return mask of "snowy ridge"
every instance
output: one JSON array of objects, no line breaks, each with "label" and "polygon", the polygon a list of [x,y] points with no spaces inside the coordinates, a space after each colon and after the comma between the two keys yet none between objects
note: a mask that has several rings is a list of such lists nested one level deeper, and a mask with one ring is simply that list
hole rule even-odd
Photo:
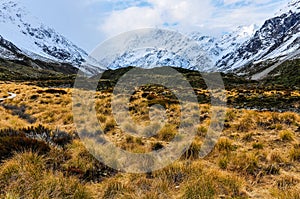
[{"label": "snowy ridge", "polygon": [[[6,40],[11,42],[21,50],[23,54],[33,59],[37,59],[48,62],[68,63],[90,74],[98,72],[100,69],[93,65],[84,64],[88,56],[85,51],[75,45],[63,36],[55,31],[55,30],[41,23],[37,18],[32,16],[29,12],[27,12],[25,7],[23,7],[21,2],[16,1],[2,0],[0,3],[0,24],[1,28],[0,35]],[[12,54],[6,51],[2,47],[1,52],[1,56],[10,59],[15,58]]]},{"label": "snowy ridge", "polygon": [[193,40],[178,33],[171,31],[156,29],[141,29],[143,30],[134,31],[125,33],[102,45],[98,52],[95,52],[94,57],[97,57],[99,63],[108,68],[113,69],[121,68],[131,66],[136,66],[146,68],[150,68],[162,66],[169,66],[180,67],[195,70],[213,70],[214,65],[213,61],[206,56],[201,47]]},{"label": "snowy ridge", "polygon": [[0,13],[1,35],[7,40],[12,42],[17,45],[20,49],[29,50],[28,56],[33,57],[37,55],[48,58],[55,61],[62,61],[72,63],[79,65],[83,62],[87,55],[83,50],[77,47],[65,38],[57,33],[52,29],[46,26],[39,22],[37,18],[30,16],[30,14],[26,12],[24,8],[14,1],[5,1],[1,5]]},{"label": "snowy ridge", "polygon": [[[133,42],[137,42],[137,43],[125,49],[113,58],[103,58],[103,60],[98,60],[110,69],[115,69],[133,66],[147,68],[151,68],[159,66],[171,66],[203,71],[214,71],[218,70],[215,66],[216,62],[229,52],[233,52],[240,46],[242,42],[250,38],[255,32],[256,26],[253,25],[249,27],[238,27],[238,29],[232,33],[225,35],[220,39],[208,36],[204,36],[198,32],[192,32],[186,36],[186,40],[191,42],[178,42],[178,37],[166,34],[161,35],[161,31],[152,31],[151,33],[140,36]],[[165,49],[151,48],[137,49],[133,48],[138,45],[139,42],[152,44],[148,46],[155,46],[155,43],[164,44]],[[171,52],[166,49],[173,49]],[[194,45],[192,47],[188,45]],[[193,57],[191,59],[187,57]]]},{"label": "snowy ridge", "polygon": [[[172,66],[195,70],[206,71],[234,72],[254,63],[270,60],[279,60],[290,58],[291,54],[297,56],[297,52],[300,51],[300,0],[292,0],[272,18],[267,20],[260,28],[255,25],[245,26],[241,26],[231,33],[227,33],[219,38],[204,35],[198,32],[193,32],[189,34],[182,40],[175,35],[169,34],[164,34],[160,30],[145,32],[139,35],[127,35],[127,39],[122,43],[111,44],[103,47],[102,51],[95,55],[89,57],[86,52],[52,29],[42,23],[36,18],[26,11],[26,8],[22,7],[22,2],[18,0],[0,0],[0,58],[15,60],[21,60],[25,56],[47,62],[68,63],[78,68],[89,75],[93,75],[108,69],[116,69],[130,66],[134,66],[146,68],[151,68],[159,66]],[[142,44],[148,44],[143,48],[137,48]]]},{"label": "snowy ridge", "polygon": [[12,60],[20,60],[19,56],[17,55],[22,53],[20,49],[19,49],[14,45],[10,42],[6,40],[0,35],[0,58]]},{"label": "snowy ridge", "polygon": [[290,58],[289,55],[299,51],[300,47],[299,43],[300,39],[300,13],[299,11],[300,1],[292,0],[287,6],[286,8],[281,10],[279,15],[265,21],[261,28],[248,40],[243,43],[234,52],[229,53],[223,57],[224,58],[216,63],[220,71],[233,72],[237,69],[242,68],[253,63],[257,63],[271,59],[277,60],[278,59],[283,59]]},{"label": "snowy ridge", "polygon": [[[198,32],[193,32],[187,36],[198,43],[202,51],[205,51],[209,59],[215,63],[213,67],[200,67],[202,71],[209,71],[234,72],[237,70],[257,62],[265,61],[270,59],[275,60],[286,59],[290,59],[290,54],[296,54],[300,49],[300,0],[291,0],[287,5],[277,13],[275,17],[269,19],[260,27],[253,25],[246,27],[239,27],[234,31],[225,35],[220,38],[216,38],[204,35]],[[147,68],[152,65],[165,65],[181,67],[189,69],[195,68],[194,65],[182,57],[176,56],[176,52],[168,52],[157,49],[147,49],[144,52],[140,51],[139,52],[130,50],[122,53],[114,60],[107,64],[110,68],[114,69],[129,66],[137,66]],[[206,60],[202,60],[202,62],[197,64],[202,64]],[[150,38],[141,38],[145,40]]]}]

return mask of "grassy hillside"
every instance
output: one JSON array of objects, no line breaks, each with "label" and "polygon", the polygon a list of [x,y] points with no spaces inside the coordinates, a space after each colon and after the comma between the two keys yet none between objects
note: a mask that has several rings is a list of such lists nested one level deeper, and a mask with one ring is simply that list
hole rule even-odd
[{"label": "grassy hillside", "polygon": [[[283,113],[229,108],[226,113],[225,128],[211,153],[203,159],[199,158],[198,153],[207,134],[208,127],[211,121],[209,104],[201,104],[199,115],[202,121],[194,126],[197,130],[197,135],[192,145],[182,157],[171,165],[161,170],[146,174],[128,174],[108,168],[91,156],[79,139],[73,122],[71,88],[46,88],[18,83],[1,82],[0,86],[2,93],[12,92],[17,94],[16,98],[0,102],[0,198],[7,198],[118,198],[279,198],[286,199],[299,198],[300,180],[299,170],[300,166],[300,115],[291,111]],[[164,126],[157,134],[149,139],[132,137],[125,132],[134,130],[130,124],[123,124],[121,129],[113,119],[112,111],[109,105],[112,94],[106,91],[96,92],[96,104],[97,116],[108,139],[116,145],[125,150],[140,153],[159,149],[167,145],[177,133],[179,108],[176,102],[167,105],[168,119],[168,125]],[[131,114],[136,122],[148,122],[146,102],[150,99],[141,89],[132,99],[130,105]],[[172,101],[167,97],[156,96],[159,100],[166,103]],[[228,92],[228,96],[238,96],[236,89]],[[266,96],[273,95],[269,91],[264,91]],[[293,91],[294,95],[300,96],[297,91]],[[245,96],[251,96],[246,91]]]},{"label": "grassy hillside", "polygon": [[287,87],[298,87],[296,88],[300,89],[300,59],[297,59],[288,61],[285,62],[274,70],[268,75],[270,76],[264,79],[264,81],[267,83],[265,84],[270,84],[283,85]]},{"label": "grassy hillside", "polygon": [[[262,84],[262,86],[272,86],[276,88],[283,88],[287,89],[293,87],[298,88],[299,90],[300,80],[300,59],[295,59],[293,60],[288,60],[284,62],[275,69],[268,74],[267,77],[260,81],[260,84]],[[251,79],[252,76],[261,72],[277,63],[279,61],[272,61],[268,60],[268,61],[261,62],[256,64],[252,64],[245,67],[237,71],[236,72],[246,78]]]},{"label": "grassy hillside", "polygon": [[[196,198],[268,198],[291,199],[299,198],[300,180],[300,117],[299,113],[300,101],[300,92],[296,85],[298,83],[299,71],[297,67],[298,60],[286,63],[272,72],[272,76],[261,82],[251,81],[232,74],[222,74],[226,89],[228,107],[223,130],[212,151],[204,158],[199,158],[198,154],[208,133],[209,126],[212,121],[211,116],[210,94],[202,77],[198,72],[175,68],[190,82],[198,98],[200,111],[191,112],[200,117],[200,122],[192,125],[198,132],[192,144],[179,160],[163,169],[145,174],[130,174],[110,168],[98,161],[89,153],[79,137],[73,121],[72,96],[75,75],[66,71],[42,70],[14,62],[0,61],[0,84],[0,98],[5,98],[9,96],[8,92],[17,94],[16,98],[0,101],[0,198],[141,198],[181,198],[185,199]],[[102,75],[95,98],[96,116],[107,139],[121,149],[135,153],[143,153],[159,150],[168,145],[178,132],[180,115],[179,101],[168,89],[157,85],[144,85],[136,89],[135,93],[131,96],[129,105],[130,115],[137,124],[150,124],[149,106],[159,104],[166,108],[166,125],[157,124],[154,129],[161,127],[156,134],[149,138],[132,136],[127,132],[140,132],[130,123],[117,124],[113,116],[111,105],[113,87],[122,75],[132,68],[126,68],[113,71],[109,70]],[[159,107],[153,107],[152,113],[159,114]],[[155,130],[147,128],[144,133]],[[282,73],[280,77],[275,74]]]}]

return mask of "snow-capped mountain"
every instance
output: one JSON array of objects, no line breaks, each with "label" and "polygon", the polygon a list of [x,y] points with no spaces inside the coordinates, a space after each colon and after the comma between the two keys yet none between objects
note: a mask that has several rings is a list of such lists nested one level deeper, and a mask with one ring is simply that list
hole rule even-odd
[{"label": "snow-capped mountain", "polygon": [[200,45],[199,45],[193,40],[176,32],[158,29],[153,29],[145,29],[128,32],[118,36],[102,44],[101,48],[97,49],[95,53],[92,54],[93,57],[97,57],[98,62],[110,69],[116,69],[131,66],[146,68],[152,68],[162,66],[169,66],[180,67],[193,70],[214,70],[214,61],[208,56],[204,52]]},{"label": "snow-capped mountain", "polygon": [[[235,31],[226,34],[218,38],[205,35],[198,32],[194,32],[187,34],[183,40],[181,35],[177,35],[171,32],[158,30],[147,31],[137,35],[127,35],[128,38],[124,40],[124,43],[119,43],[123,38],[117,39],[115,44],[107,44],[95,57],[97,60],[90,58],[85,51],[75,45],[63,36],[42,23],[28,12],[21,6],[22,2],[6,0],[1,0],[0,5],[0,58],[15,60],[21,60],[27,57],[48,62],[68,63],[80,69],[90,76],[106,69],[116,69],[131,66],[150,68],[158,66],[172,66],[195,70],[208,71],[234,72],[244,67],[260,62],[268,60],[278,60],[295,56],[300,48],[300,0],[291,0],[286,6],[276,13],[275,17],[268,19],[260,28],[254,25],[238,27]],[[145,48],[137,48],[142,44]],[[118,51],[117,47],[121,47]]]},{"label": "snow-capped mountain", "polygon": [[217,65],[220,71],[233,71],[240,68],[251,64],[268,60],[273,59],[284,59],[288,57],[292,54],[296,56],[298,51],[300,48],[300,1],[293,0],[289,3],[287,7],[278,12],[279,15],[265,21],[261,28],[255,33],[253,37],[246,41],[235,51],[227,54],[222,59],[217,62]]},{"label": "snow-capped mountain", "polygon": [[[1,0],[0,5],[0,31],[1,41],[6,40],[6,44],[12,44],[18,48],[18,53],[33,59],[37,59],[48,62],[68,63],[83,70],[85,72],[89,74],[95,73],[99,71],[97,67],[90,65],[81,66],[85,62],[88,56],[86,52],[71,42],[52,28],[49,27],[40,22],[37,18],[32,16],[29,12],[27,12],[25,7],[22,6],[22,2],[5,0]],[[13,54],[15,53],[7,50],[10,47],[5,47],[5,43],[2,42],[2,47],[0,50],[1,58],[13,59],[21,56]]]},{"label": "snow-capped mountain", "polygon": [[250,26],[241,26],[232,32],[224,35],[220,38],[216,38],[208,36],[203,36],[202,34],[198,32],[194,32],[187,36],[196,41],[201,47],[204,51],[208,52],[209,57],[212,57],[215,62],[219,60],[225,55],[236,50],[242,43],[250,39],[258,28],[255,24]]},{"label": "snow-capped mountain", "polygon": [[[215,63],[225,55],[236,50],[242,43],[254,35],[256,26],[253,25],[249,27],[239,27],[233,32],[225,35],[219,39],[214,37],[206,36],[198,32],[193,32],[185,36],[166,31],[150,31],[146,34],[140,34],[139,37],[132,35],[133,38],[136,38],[134,45],[128,46],[121,52],[115,53],[116,55],[108,61],[106,58],[98,60],[109,69],[115,69],[132,66],[147,68],[151,68],[159,66],[169,66],[180,67],[188,69],[206,71],[214,71],[218,69],[215,67]],[[139,43],[148,43],[151,47],[135,49],[135,46],[139,46]],[[158,48],[153,48],[157,44],[161,44],[162,47]],[[177,42],[182,39],[187,41],[185,42]],[[104,48],[108,49],[109,47]],[[172,49],[172,51],[168,50]]]},{"label": "snow-capped mountain", "polygon": [[[198,32],[193,32],[187,36],[197,43],[205,53],[209,60],[214,62],[214,67],[199,67],[203,71],[210,71],[215,70],[225,72],[233,72],[249,65],[268,60],[278,60],[297,56],[297,53],[300,48],[300,0],[292,0],[272,18],[265,21],[265,23],[260,27],[253,25],[246,27],[239,27],[231,33],[226,34],[220,38],[216,38],[204,35]],[[114,69],[122,67],[131,66],[149,67],[151,65],[165,65],[181,67],[191,69],[195,68],[189,61],[180,57],[176,56],[176,53],[163,51],[158,49],[148,49],[144,52],[130,51],[125,51],[115,60],[108,64],[108,67]],[[198,53],[192,52],[196,55]]]},{"label": "snow-capped mountain", "polygon": [[10,42],[6,40],[0,35],[0,58],[8,59],[13,60],[17,60],[21,59],[22,55],[22,51],[20,49]]}]

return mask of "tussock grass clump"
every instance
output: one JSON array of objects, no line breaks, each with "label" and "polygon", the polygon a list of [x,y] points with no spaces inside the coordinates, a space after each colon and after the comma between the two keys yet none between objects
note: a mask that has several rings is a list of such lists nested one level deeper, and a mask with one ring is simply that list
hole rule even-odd
[{"label": "tussock grass clump", "polygon": [[260,150],[264,148],[264,144],[260,142],[256,142],[252,144],[253,149],[259,149]]},{"label": "tussock grass clump", "polygon": [[111,176],[118,172],[115,171],[115,170],[108,167],[94,158],[81,142],[77,140],[74,140],[72,144],[68,145],[67,152],[68,153],[70,157],[62,164],[62,168],[65,173],[69,176],[77,176],[78,178],[87,182],[99,182],[104,179],[103,178]]},{"label": "tussock grass clump", "polygon": [[11,113],[1,106],[0,107],[0,113],[1,111],[0,118],[1,124],[0,129],[15,128],[22,128],[28,126],[26,125],[30,125],[24,120],[20,118],[16,115],[11,114]]},{"label": "tussock grass clump", "polygon": [[296,148],[294,145],[294,148],[290,150],[289,155],[290,159],[293,161],[300,161],[300,147],[296,146]]},{"label": "tussock grass clump", "polygon": [[250,153],[242,153],[240,154],[239,154],[234,157],[232,157],[232,162],[231,160],[230,167],[231,167],[233,171],[237,171],[244,174],[255,175],[259,172],[260,168],[258,157],[256,154]]},{"label": "tussock grass clump", "polygon": [[118,146],[124,150],[129,151],[133,153],[145,153],[150,150],[150,146],[145,144],[148,144],[144,142],[142,138],[138,137],[134,137],[134,136],[127,135],[124,140],[120,141],[118,144]]},{"label": "tussock grass clump", "polygon": [[132,191],[130,188],[130,187],[123,183],[118,181],[110,181],[105,190],[103,197],[103,199],[109,199],[120,198],[124,198],[129,197],[129,192],[133,192]]},{"label": "tussock grass clump", "polygon": [[284,191],[279,189],[275,189],[271,191],[272,195],[272,197],[279,199],[299,199],[300,197],[299,187],[297,188],[292,188],[285,190]]},{"label": "tussock grass clump", "polygon": [[221,157],[220,157],[218,161],[218,164],[219,168],[224,170],[228,168],[228,165],[230,160],[228,156],[226,155]]},{"label": "tussock grass clump", "polygon": [[282,155],[285,155],[281,152],[277,150],[274,150],[270,152],[268,156],[268,160],[271,162],[280,163],[278,164],[283,163],[287,161],[285,157]]},{"label": "tussock grass clump", "polygon": [[279,132],[279,136],[282,141],[293,141],[295,136],[294,132],[293,132],[290,130],[284,130]]},{"label": "tussock grass clump", "polygon": [[11,159],[4,162],[0,169],[0,196],[14,195],[15,196],[25,198],[90,198],[89,192],[85,186],[81,184],[78,180],[72,177],[65,177],[62,173],[58,172],[54,173],[46,170],[46,158],[35,153],[31,152],[24,152],[26,153],[17,154]]},{"label": "tussock grass clump", "polygon": [[278,181],[277,179],[276,185],[277,183],[277,188],[283,190],[289,189],[298,184],[299,182],[300,181],[293,176],[289,175],[283,175]]},{"label": "tussock grass clump", "polygon": [[164,182],[168,184],[168,186],[179,185],[188,179],[189,175],[197,175],[202,169],[201,165],[194,174],[193,171],[189,170],[189,167],[183,163],[181,162],[177,162],[159,171],[157,171],[152,174],[153,176],[154,177],[162,179]]},{"label": "tussock grass clump", "polygon": [[198,132],[197,130],[197,135],[200,137],[205,137],[206,136],[208,131],[207,127],[201,125],[197,128]]},{"label": "tussock grass clump", "polygon": [[283,130],[283,125],[281,124],[274,124],[269,127],[272,131],[274,129],[277,130]]},{"label": "tussock grass clump", "polygon": [[242,191],[243,182],[240,178],[232,174],[227,173],[214,170],[213,170],[202,173],[197,179],[196,179],[186,187],[183,197],[184,199],[197,198],[216,198],[220,196],[220,195],[224,195],[228,196],[232,198],[247,198],[247,197]]},{"label": "tussock grass clump", "polygon": [[228,110],[226,113],[226,117],[225,120],[233,121],[237,116],[237,111],[233,109],[230,109],[232,110]]},{"label": "tussock grass clump", "polygon": [[249,142],[253,140],[253,138],[254,134],[252,133],[246,133],[248,134],[244,135],[242,139],[247,142]]},{"label": "tussock grass clump", "polygon": [[254,130],[257,126],[256,119],[257,115],[253,112],[249,112],[245,114],[244,114],[237,125],[236,124],[236,129],[241,132],[247,132],[251,130]]},{"label": "tussock grass clump", "polygon": [[284,113],[283,113],[280,118],[282,124],[283,123],[287,125],[289,125],[296,124],[297,118],[298,117],[296,113],[288,112]]},{"label": "tussock grass clump", "polygon": [[265,174],[268,175],[279,175],[280,173],[280,167],[275,164],[271,164],[273,165],[268,165],[264,170]]},{"label": "tussock grass clump", "polygon": [[107,133],[115,128],[116,124],[115,120],[112,118],[108,118],[110,119],[106,120],[104,128],[104,133]]},{"label": "tussock grass clump", "polygon": [[225,137],[223,137],[219,139],[216,145],[216,149],[217,147],[218,151],[222,152],[226,151],[224,152],[227,152],[231,151],[235,149],[235,146],[233,145],[233,141]]},{"label": "tussock grass clump", "polygon": [[199,158],[201,150],[202,144],[202,142],[195,140],[188,149],[182,156],[182,159],[189,159],[194,160]]},{"label": "tussock grass clump", "polygon": [[276,188],[271,189],[271,193],[274,198],[285,199],[296,199],[300,198],[299,185],[299,179],[298,179],[291,175],[284,175],[281,177],[276,182]]},{"label": "tussock grass clump", "polygon": [[171,125],[165,125],[158,133],[158,138],[163,141],[169,142],[173,140],[177,133],[177,130],[175,126]]}]

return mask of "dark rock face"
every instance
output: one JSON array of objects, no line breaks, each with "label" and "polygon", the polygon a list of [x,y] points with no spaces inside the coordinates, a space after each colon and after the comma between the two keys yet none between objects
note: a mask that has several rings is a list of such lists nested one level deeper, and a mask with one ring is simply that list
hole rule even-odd
[{"label": "dark rock face", "polygon": [[16,53],[21,51],[20,49],[15,46],[15,45],[10,42],[6,40],[0,35],[0,46],[8,50]]},{"label": "dark rock face", "polygon": [[21,50],[12,43],[6,40],[0,35],[0,48],[2,48],[6,50],[9,54],[13,55],[17,58],[19,58],[23,57],[22,52]]},{"label": "dark rock face", "polygon": [[[24,8],[20,2],[9,1],[5,1],[0,3],[0,24],[3,29],[7,29],[6,25],[9,24],[8,28],[12,34],[18,35],[18,37],[23,39],[32,43],[29,47],[33,47],[29,50],[27,44],[20,45],[20,41],[14,41],[14,37],[10,37],[10,32],[4,31],[0,33],[3,38],[10,41],[20,48],[19,51],[24,51],[22,53],[35,59],[39,59],[38,55],[39,56],[52,60],[59,62],[73,64],[71,65],[80,66],[84,62],[88,55],[85,51],[75,45],[62,35],[57,32],[53,29],[45,25],[38,20],[34,17]],[[31,57],[33,53],[38,56]],[[28,54],[26,51],[33,52]]]},{"label": "dark rock face", "polygon": [[[287,41],[291,39],[296,34],[300,32],[300,13],[294,13],[290,10],[289,12],[265,21],[263,25],[255,34],[251,39],[243,44],[234,52],[232,52],[223,57],[217,64],[220,70],[229,70],[235,63],[239,62],[243,62],[242,66],[246,65],[259,60],[269,55],[281,46]],[[299,44],[299,38],[295,38],[287,48],[288,49],[295,47],[295,45]]]}]

